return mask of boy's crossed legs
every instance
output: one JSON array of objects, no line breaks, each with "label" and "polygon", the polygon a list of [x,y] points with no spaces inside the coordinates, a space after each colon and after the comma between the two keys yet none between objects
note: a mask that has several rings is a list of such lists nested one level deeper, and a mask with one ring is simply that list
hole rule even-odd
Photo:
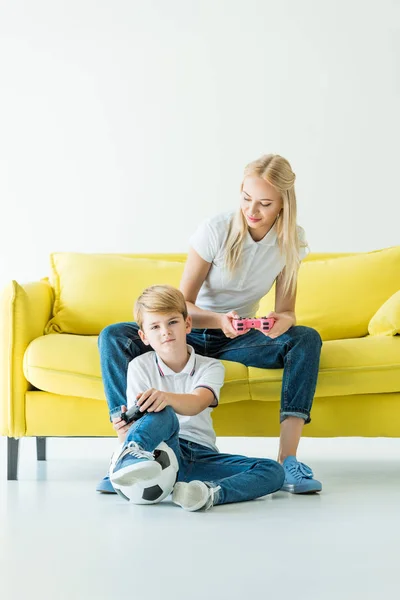
[{"label": "boy's crossed legs", "polygon": [[179,438],[179,422],[174,410],[169,406],[157,413],[147,413],[130,427],[120,456],[125,455],[116,462],[113,474],[118,475],[118,470],[126,469],[126,452],[129,443],[133,443],[146,453],[151,453],[163,441],[175,452],[179,465],[178,482],[175,486],[172,498],[175,503],[190,511],[209,508],[213,505],[251,500],[275,492],[282,487],[284,480],[284,471],[280,464],[272,460],[219,453],[205,446]]}]

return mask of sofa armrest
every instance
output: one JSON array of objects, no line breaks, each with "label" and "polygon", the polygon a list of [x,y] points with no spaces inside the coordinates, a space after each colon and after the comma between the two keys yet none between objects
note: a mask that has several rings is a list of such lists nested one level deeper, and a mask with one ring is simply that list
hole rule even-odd
[{"label": "sofa armrest", "polygon": [[53,302],[53,290],[47,279],[42,281],[19,285],[15,280],[8,284],[1,293],[0,302],[0,435],[5,435],[9,437],[20,437],[25,435],[26,428],[25,419],[25,393],[31,386],[25,378],[23,371],[23,360],[26,349],[32,340],[42,335],[45,327],[51,317]]}]

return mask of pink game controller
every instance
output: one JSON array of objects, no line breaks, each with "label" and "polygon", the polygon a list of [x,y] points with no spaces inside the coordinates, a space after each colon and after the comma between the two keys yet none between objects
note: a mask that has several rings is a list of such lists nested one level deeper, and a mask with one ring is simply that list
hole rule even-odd
[{"label": "pink game controller", "polygon": [[243,318],[233,319],[232,322],[233,327],[236,331],[241,332],[247,329],[253,328],[260,329],[264,332],[271,330],[275,322],[274,318],[261,317],[259,318]]}]

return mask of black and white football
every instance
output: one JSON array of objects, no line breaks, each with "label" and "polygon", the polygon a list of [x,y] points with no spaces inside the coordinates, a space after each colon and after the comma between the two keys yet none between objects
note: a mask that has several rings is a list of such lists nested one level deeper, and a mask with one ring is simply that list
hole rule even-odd
[{"label": "black and white football", "polygon": [[178,461],[174,452],[165,442],[161,442],[154,451],[155,461],[159,463],[162,468],[161,472],[154,479],[139,481],[129,486],[113,483],[113,487],[120,497],[135,504],[152,504],[160,502],[164,499],[171,493],[176,481],[179,468]]}]

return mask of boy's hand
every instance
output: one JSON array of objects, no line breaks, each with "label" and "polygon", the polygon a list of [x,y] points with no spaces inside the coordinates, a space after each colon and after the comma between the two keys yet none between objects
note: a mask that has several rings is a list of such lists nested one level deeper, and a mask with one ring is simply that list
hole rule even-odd
[{"label": "boy's hand", "polygon": [[136,404],[139,406],[141,411],[145,411],[147,409],[148,412],[159,412],[165,408],[169,404],[167,395],[165,392],[161,391],[152,388],[142,393]]},{"label": "boy's hand", "polygon": [[[130,424],[127,424],[124,420],[119,417],[117,417],[112,419],[113,427],[116,431],[118,435],[118,439],[121,444],[125,443],[126,436],[130,427]],[[121,412],[124,413],[127,411],[127,407],[125,405],[121,407]]]}]

